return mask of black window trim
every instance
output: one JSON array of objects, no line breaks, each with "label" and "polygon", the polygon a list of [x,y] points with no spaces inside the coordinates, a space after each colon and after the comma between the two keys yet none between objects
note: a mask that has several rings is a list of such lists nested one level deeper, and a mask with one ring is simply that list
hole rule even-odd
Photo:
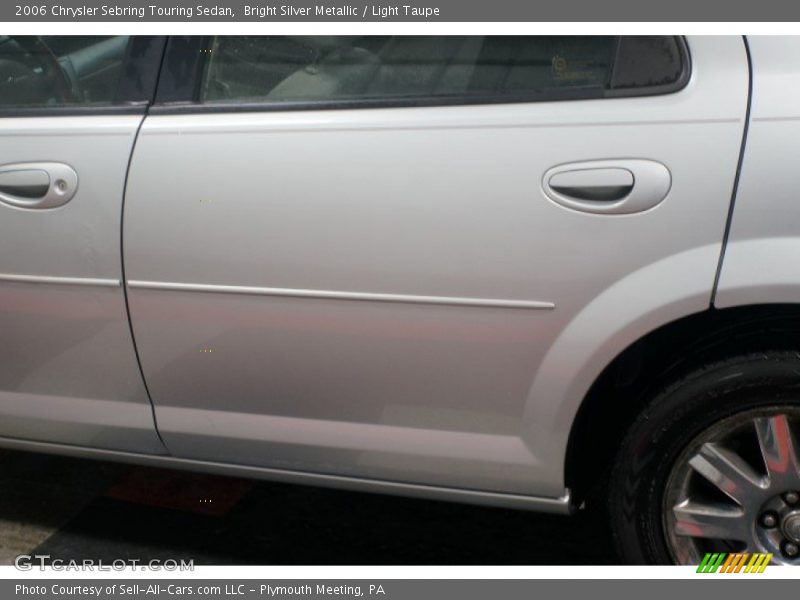
[{"label": "black window trim", "polygon": [[[168,40],[154,103],[149,110],[149,114],[179,114],[300,111],[323,110],[345,110],[387,108],[406,108],[511,104],[659,96],[678,92],[687,86],[691,78],[691,56],[684,36],[675,36],[681,60],[681,71],[676,81],[668,84],[643,87],[608,89],[598,87],[576,88],[507,94],[498,93],[467,95],[397,97],[308,101],[199,102],[200,90],[206,63],[214,36],[171,36]],[[178,81],[171,73],[184,73],[184,78]]]},{"label": "black window trim", "polygon": [[[144,115],[155,98],[159,74],[166,47],[167,36],[132,36],[124,58],[122,79],[112,104],[100,105],[25,106],[0,107],[0,118],[52,117],[61,116]],[[137,85],[132,82],[142,83]]]}]

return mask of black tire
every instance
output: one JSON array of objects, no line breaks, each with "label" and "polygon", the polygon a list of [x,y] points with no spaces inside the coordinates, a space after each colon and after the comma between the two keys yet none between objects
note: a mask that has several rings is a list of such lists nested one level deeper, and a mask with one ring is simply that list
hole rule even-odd
[{"label": "black tire", "polygon": [[757,408],[800,405],[800,355],[794,352],[774,351],[739,356],[703,365],[667,385],[652,398],[627,432],[611,471],[608,509],[612,534],[620,556],[628,564],[669,564],[673,562],[669,551],[663,526],[663,497],[668,477],[677,458],[694,438],[717,421],[742,411]]}]

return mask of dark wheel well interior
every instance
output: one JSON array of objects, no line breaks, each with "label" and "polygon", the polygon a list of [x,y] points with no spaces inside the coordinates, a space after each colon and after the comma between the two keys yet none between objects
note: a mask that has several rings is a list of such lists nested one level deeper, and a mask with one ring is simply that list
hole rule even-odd
[{"label": "dark wheel well interior", "polygon": [[612,361],[594,383],[581,406],[571,430],[566,457],[565,478],[576,502],[591,501],[592,493],[600,490],[623,437],[632,422],[655,392],[669,382],[704,363],[742,353],[763,350],[787,350],[800,351],[800,305],[758,305],[724,309],[710,309],[665,325],[633,343]]}]

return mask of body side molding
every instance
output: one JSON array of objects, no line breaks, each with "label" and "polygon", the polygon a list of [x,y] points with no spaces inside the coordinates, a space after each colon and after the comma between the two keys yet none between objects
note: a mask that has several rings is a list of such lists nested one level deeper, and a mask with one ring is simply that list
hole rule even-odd
[{"label": "body side molding", "polygon": [[555,309],[555,304],[551,302],[506,299],[436,296],[354,292],[323,290],[277,288],[249,286],[219,285],[133,280],[128,280],[128,286],[132,288],[180,291],[289,297],[335,300],[341,300],[414,304],[428,304],[521,309],[550,310]]}]

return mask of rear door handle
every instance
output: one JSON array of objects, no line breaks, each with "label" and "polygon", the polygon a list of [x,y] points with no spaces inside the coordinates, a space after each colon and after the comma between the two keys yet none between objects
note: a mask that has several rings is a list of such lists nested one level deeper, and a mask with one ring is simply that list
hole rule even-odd
[{"label": "rear door handle", "polygon": [[578,162],[556,166],[547,171],[543,178],[543,189],[548,198],[560,205],[575,210],[598,214],[628,214],[647,210],[655,206],[665,199],[671,187],[671,175],[669,170],[659,162],[641,159]]},{"label": "rear door handle", "polygon": [[51,162],[31,162],[0,165],[0,203],[18,208],[33,209],[46,209],[61,206],[70,200],[78,189],[78,176],[73,168],[63,163]]}]

